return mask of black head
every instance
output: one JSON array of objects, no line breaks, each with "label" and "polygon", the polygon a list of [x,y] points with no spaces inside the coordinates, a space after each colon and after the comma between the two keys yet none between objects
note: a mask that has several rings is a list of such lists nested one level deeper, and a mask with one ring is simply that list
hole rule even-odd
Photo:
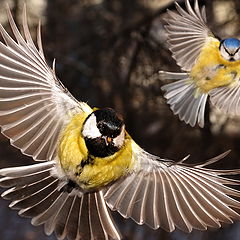
[{"label": "black head", "polygon": [[111,155],[118,151],[122,146],[124,142],[125,136],[125,130],[123,121],[119,118],[114,110],[109,108],[100,109],[95,111],[88,116],[83,125],[82,134],[85,140],[86,145],[90,154],[96,157],[106,157]]}]

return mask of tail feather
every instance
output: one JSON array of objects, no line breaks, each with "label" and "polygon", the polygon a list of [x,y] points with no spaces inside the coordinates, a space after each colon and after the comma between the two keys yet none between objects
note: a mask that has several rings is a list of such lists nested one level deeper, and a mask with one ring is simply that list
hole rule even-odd
[{"label": "tail feather", "polygon": [[68,223],[67,221],[66,228],[66,233],[68,237],[69,240],[73,240],[77,239],[78,225],[80,224],[78,223],[79,217],[81,206],[81,199],[80,199],[76,197],[75,196],[74,200],[71,211],[70,210],[69,216]]},{"label": "tail feather", "polygon": [[91,223],[90,218],[91,220],[91,215],[90,202],[88,196],[87,197],[86,195],[81,198],[80,206],[81,206],[79,213],[78,223],[77,234],[77,239],[82,239],[80,238],[87,239],[88,236],[91,236]]},{"label": "tail feather", "polygon": [[40,225],[46,222],[50,219],[54,218],[59,212],[60,210],[61,212],[62,207],[65,203],[65,202],[68,198],[68,194],[63,192],[62,192],[50,206],[50,207],[46,209],[40,214],[33,218],[31,222],[34,226]]},{"label": "tail feather", "polygon": [[58,239],[62,240],[66,238],[73,240],[82,239],[80,240],[95,239],[100,240],[115,239],[120,240],[121,236],[117,228],[114,223],[106,204],[101,191],[87,194],[74,194],[63,191],[61,191],[59,186],[61,182],[56,176],[52,176],[52,171],[55,167],[55,162],[49,161],[51,162],[35,164],[31,166],[23,167],[8,168],[0,170],[0,174],[2,177],[0,180],[0,187],[11,187],[2,194],[3,199],[4,198],[12,201],[10,205],[11,208],[19,210],[19,215],[26,217],[32,218],[31,224],[38,225],[44,224],[44,229],[46,234],[49,235],[55,232]]},{"label": "tail feather", "polygon": [[45,225],[45,231],[47,235],[50,235],[54,230],[55,227],[55,232],[58,239],[62,240],[66,238],[67,232],[68,232],[66,226],[69,220],[70,214],[72,212],[73,206],[76,196],[74,197],[68,197],[68,198],[62,208],[58,213],[54,219],[55,220],[49,219],[49,220]]},{"label": "tail feather", "polygon": [[[177,82],[175,83],[177,84],[171,83],[171,85],[165,90],[169,89],[169,87],[171,87],[171,91],[167,91],[164,96],[165,96],[165,98],[169,99],[169,103],[173,104],[179,101],[180,98],[181,100],[181,93],[187,91],[189,89],[189,85],[184,84],[187,82],[185,80],[181,80]],[[166,85],[162,87],[163,91],[165,89]]]},{"label": "tail feather", "polygon": [[108,212],[108,208],[106,204],[103,192],[101,192],[98,194],[95,193],[95,199],[99,215],[102,217],[98,219],[101,220],[101,224],[107,233],[114,239],[116,239],[116,236],[118,236],[118,240],[119,238],[120,240],[121,236],[116,230],[117,230],[114,224],[114,221],[111,221],[111,216]]},{"label": "tail feather", "polygon": [[[89,211],[91,211],[90,218],[90,220],[89,220],[91,228],[89,228],[93,231],[93,235],[98,236],[96,237],[100,238],[100,236],[105,235],[106,237],[106,233],[102,230],[102,221],[99,221],[100,219],[96,217],[92,217],[95,216],[97,216],[99,211],[98,208],[98,200],[96,195],[91,195],[93,196],[88,196],[89,198],[89,207]],[[92,228],[92,226],[95,226],[95,228]]]},{"label": "tail feather", "polygon": [[198,123],[200,127],[204,127],[204,117],[205,107],[208,95],[204,93],[200,93],[196,98],[195,93],[196,88],[194,83],[189,81],[187,74],[179,74],[175,73],[161,72],[161,76],[167,79],[175,78],[179,77],[181,80],[171,83],[164,85],[161,89],[167,92],[163,95],[167,100],[167,102],[170,106],[171,109],[175,115],[179,115],[180,120],[184,121],[184,122],[193,126]]}]

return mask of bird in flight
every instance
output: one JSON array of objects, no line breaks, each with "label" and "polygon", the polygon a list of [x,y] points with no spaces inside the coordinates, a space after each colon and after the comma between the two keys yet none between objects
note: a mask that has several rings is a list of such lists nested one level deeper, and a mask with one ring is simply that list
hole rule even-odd
[{"label": "bird in flight", "polygon": [[204,118],[206,101],[209,96],[210,102],[224,113],[231,115],[240,115],[240,103],[239,99],[240,93],[240,84],[239,80],[240,74],[240,41],[235,38],[228,38],[221,40],[215,37],[207,25],[205,7],[200,8],[197,0],[194,1],[194,8],[190,5],[189,0],[185,0],[186,10],[182,9],[176,2],[176,8],[177,12],[169,10],[166,19],[166,29],[169,47],[173,57],[184,72],[178,73],[160,71],[160,75],[161,79],[178,80],[165,85],[161,89],[166,92],[164,96],[174,114],[178,115],[181,120],[192,126],[198,125],[204,128]]},{"label": "bird in flight", "polygon": [[132,218],[137,224],[146,224],[155,230],[160,227],[168,231],[173,231],[176,227],[189,233],[194,229],[205,230],[209,228],[219,228],[224,223],[231,223],[235,220],[239,220],[240,192],[228,185],[240,185],[239,181],[225,176],[239,174],[240,170],[214,170],[206,167],[226,156],[227,152],[200,164],[194,165],[184,163],[186,158],[176,162],[158,157],[147,152],[137,145],[125,129],[124,120],[111,108],[92,108],[85,103],[75,99],[56,76],[54,64],[52,68],[47,65],[43,51],[39,25],[37,35],[37,45],[34,44],[27,24],[26,7],[23,8],[23,34],[19,32],[8,7],[7,14],[13,35],[13,39],[0,24],[0,30],[3,40],[0,44],[0,122],[2,133],[9,139],[11,144],[20,150],[24,154],[32,157],[37,162],[27,166],[4,168],[0,170],[0,186],[8,189],[1,195],[5,199],[11,201],[10,207],[19,211],[19,215],[30,218],[33,225],[44,225],[45,234],[49,235],[54,232],[59,240],[67,238],[71,240],[112,239],[121,240],[121,234],[111,216],[111,210],[118,211],[124,218]]}]

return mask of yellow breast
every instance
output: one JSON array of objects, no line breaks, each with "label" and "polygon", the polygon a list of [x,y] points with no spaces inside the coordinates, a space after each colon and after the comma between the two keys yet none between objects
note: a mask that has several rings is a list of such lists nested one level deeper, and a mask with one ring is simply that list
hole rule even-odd
[{"label": "yellow breast", "polygon": [[197,91],[206,93],[207,92],[214,88],[233,84],[239,76],[240,70],[240,61],[230,62],[224,59],[220,54],[219,47],[220,43],[217,39],[213,38],[209,38],[209,39],[203,48],[196,63],[192,69],[190,73],[191,80],[195,81],[198,88]]},{"label": "yellow breast", "polygon": [[[75,182],[82,188],[88,190],[98,188],[105,186],[131,171],[133,167],[134,163],[134,159],[132,156],[132,140],[130,136],[126,133],[124,145],[119,151],[112,155],[104,158],[90,156],[83,137],[82,136],[81,132],[83,124],[88,115],[83,113],[75,115],[67,126],[63,134],[59,144],[58,157],[62,168],[65,173],[69,178]],[[86,164],[81,164],[83,161],[88,163]]]}]

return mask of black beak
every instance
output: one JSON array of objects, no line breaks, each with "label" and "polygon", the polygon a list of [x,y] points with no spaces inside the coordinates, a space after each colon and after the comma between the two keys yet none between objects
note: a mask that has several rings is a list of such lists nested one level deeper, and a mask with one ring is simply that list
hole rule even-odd
[{"label": "black beak", "polygon": [[229,59],[230,62],[234,62],[236,60],[232,57],[230,58]]}]

